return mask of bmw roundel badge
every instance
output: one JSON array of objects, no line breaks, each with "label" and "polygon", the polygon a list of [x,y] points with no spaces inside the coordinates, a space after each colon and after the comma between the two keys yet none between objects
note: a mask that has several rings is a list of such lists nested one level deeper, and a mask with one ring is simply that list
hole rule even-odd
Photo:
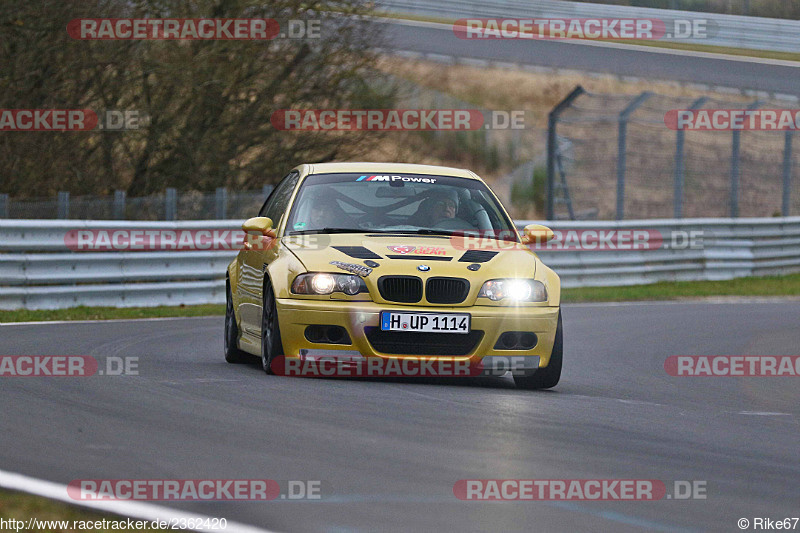
[{"label": "bmw roundel badge", "polygon": [[422,272],[426,272],[430,270],[430,267],[426,265],[422,265],[422,264],[418,266],[417,269]]}]

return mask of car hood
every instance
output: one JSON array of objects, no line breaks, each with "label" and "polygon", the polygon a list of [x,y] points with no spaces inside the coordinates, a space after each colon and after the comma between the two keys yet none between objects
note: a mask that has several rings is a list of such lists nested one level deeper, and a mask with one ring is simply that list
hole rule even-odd
[{"label": "car hood", "polygon": [[[310,272],[347,272],[345,265],[369,266],[370,262],[377,263],[369,277],[389,275],[413,275],[424,279],[435,276],[459,277],[468,279],[472,283],[490,279],[510,277],[533,278],[536,270],[537,258],[526,245],[491,239],[420,235],[365,234],[300,235],[284,237],[282,243],[292,251]],[[468,269],[469,265],[481,265],[475,270]],[[337,262],[343,264],[338,266],[330,263]]]}]

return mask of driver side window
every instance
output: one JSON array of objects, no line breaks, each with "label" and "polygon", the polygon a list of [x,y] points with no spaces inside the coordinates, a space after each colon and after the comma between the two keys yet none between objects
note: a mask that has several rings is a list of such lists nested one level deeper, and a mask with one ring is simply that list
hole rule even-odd
[{"label": "driver side window", "polygon": [[299,179],[299,172],[293,171],[284,177],[272,192],[261,209],[258,216],[268,217],[272,220],[275,227],[279,224],[280,219],[285,212],[292,194]]}]

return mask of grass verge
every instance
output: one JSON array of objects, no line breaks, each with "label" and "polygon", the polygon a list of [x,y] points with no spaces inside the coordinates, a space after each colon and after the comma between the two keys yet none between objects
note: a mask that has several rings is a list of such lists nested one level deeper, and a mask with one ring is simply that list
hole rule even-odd
[{"label": "grass verge", "polygon": [[635,301],[658,300],[673,300],[725,296],[748,297],[779,297],[800,296],[800,273],[784,276],[738,278],[733,280],[715,281],[662,282],[652,284],[618,287],[590,287],[566,289],[562,290],[562,301],[567,302]]},{"label": "grass verge", "polygon": [[[703,298],[720,296],[743,297],[791,297],[800,296],[800,273],[784,276],[737,278],[732,280],[714,281],[662,282],[652,284],[616,287],[590,287],[562,289],[562,301],[566,303],[591,302],[645,301],[649,300],[656,301]],[[65,320],[101,320],[170,317],[223,316],[225,311],[225,305],[210,304],[193,306],[138,308],[86,307],[57,310],[0,310],[0,322],[15,322]]]},{"label": "grass verge", "polygon": [[[127,526],[127,519],[111,514],[88,511],[82,508],[51,500],[41,497],[13,491],[0,490],[0,517],[6,521],[6,530],[13,531],[42,531],[52,533],[75,533],[89,529],[87,522],[91,522],[91,530],[101,532],[119,532],[123,523]],[[38,526],[28,529],[28,522],[31,518],[39,521]],[[16,529],[7,523],[11,519],[24,522],[24,524],[18,524]],[[149,527],[135,531],[166,531],[166,529],[155,529]],[[147,522],[139,519],[131,519],[134,521]],[[119,524],[116,530],[112,523]],[[103,519],[107,527],[103,527]],[[42,521],[51,522],[42,524]]]},{"label": "grass verge", "polygon": [[224,315],[225,306],[221,304],[209,304],[205,305],[175,306],[143,307],[122,308],[108,307],[78,307],[66,309],[46,310],[0,310],[0,322],[17,322],[67,320],[95,320],[128,319],[171,317],[186,317],[220,315]]}]

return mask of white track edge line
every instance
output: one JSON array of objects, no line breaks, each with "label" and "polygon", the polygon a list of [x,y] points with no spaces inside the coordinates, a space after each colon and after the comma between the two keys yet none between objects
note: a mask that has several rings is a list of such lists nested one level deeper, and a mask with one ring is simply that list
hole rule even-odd
[{"label": "white track edge line", "polygon": [[[7,489],[23,492],[102,512],[110,513],[130,518],[151,521],[155,520],[186,519],[211,519],[211,517],[195,513],[186,512],[148,503],[127,501],[79,501],[71,499],[68,495],[67,486],[18,474],[0,470],[0,487]],[[227,524],[226,532],[245,533],[275,533],[271,531],[225,519]],[[193,531],[206,531],[197,529]]]}]

